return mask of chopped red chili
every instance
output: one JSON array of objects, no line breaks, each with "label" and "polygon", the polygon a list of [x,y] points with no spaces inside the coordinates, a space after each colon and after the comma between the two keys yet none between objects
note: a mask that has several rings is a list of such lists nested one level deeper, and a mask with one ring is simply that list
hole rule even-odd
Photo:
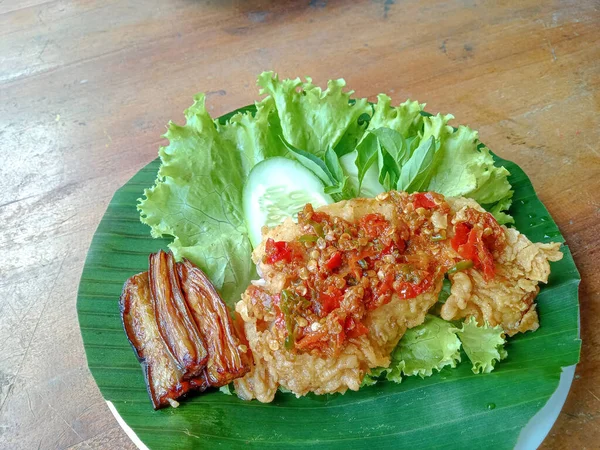
[{"label": "chopped red chili", "polygon": [[342,264],[342,253],[338,251],[334,253],[326,263],[325,266],[326,264],[327,269],[331,271],[341,266]]},{"label": "chopped red chili", "polygon": [[[503,230],[486,215],[476,210],[466,212],[463,222],[451,228],[446,242],[444,230],[437,230],[431,220],[433,210],[448,214],[452,212],[442,196],[434,193],[389,193],[392,208],[384,207],[380,211],[397,211],[393,221],[387,221],[385,214],[375,213],[365,214],[359,209],[351,220],[315,211],[309,203],[298,215],[299,236],[289,242],[281,242],[271,239],[266,240],[263,264],[275,264],[274,271],[281,274],[284,285],[281,295],[273,296],[256,287],[262,294],[252,294],[253,299],[262,304],[265,311],[276,313],[275,325],[286,338],[286,347],[295,352],[315,352],[321,355],[331,355],[341,351],[347,340],[368,334],[369,328],[363,323],[368,313],[395,299],[412,299],[427,292],[435,293],[441,277],[460,261],[456,253],[443,249],[445,245],[452,246],[465,260],[472,260],[487,278],[493,275],[493,252],[497,251]],[[257,328],[269,325],[258,321]]]},{"label": "chopped red chili", "polygon": [[402,299],[409,299],[414,298],[426,291],[431,287],[431,278],[425,277],[420,283],[416,284],[408,282],[403,282],[399,283],[399,287],[395,290],[397,295]]},{"label": "chopped red chili", "polygon": [[269,264],[273,264],[280,261],[283,261],[288,263],[294,260],[302,259],[301,255],[294,251],[295,250],[291,243],[286,242],[282,241],[275,241],[271,238],[269,238],[266,243],[265,248],[265,263]]},{"label": "chopped red chili", "polygon": [[457,251],[459,247],[467,242],[470,230],[472,229],[472,226],[464,222],[459,222],[455,227],[455,236],[451,239],[451,244],[454,250]]},{"label": "chopped red chili", "polygon": [[413,203],[416,208],[423,207],[421,208],[431,209],[436,207],[438,205],[434,201],[432,195],[429,193],[416,193],[412,194],[413,198]]},{"label": "chopped red chili", "polygon": [[383,234],[390,225],[383,215],[379,214],[368,214],[361,218],[359,222],[359,226],[363,229],[365,233],[369,238],[374,239]]},{"label": "chopped red chili", "polygon": [[347,337],[352,338],[356,338],[366,334],[369,332],[369,329],[361,322],[349,316],[345,321],[345,333]]},{"label": "chopped red chili", "polygon": [[342,291],[338,289],[333,286],[329,286],[326,290],[320,293],[319,298],[319,302],[320,306],[319,311],[321,317],[324,317],[332,311],[340,307],[341,300],[343,299],[343,295]]},{"label": "chopped red chili", "polygon": [[[502,246],[504,242],[504,235],[502,230],[491,214],[487,213],[482,213],[470,208],[467,212],[467,216],[471,223],[461,222],[455,226],[455,235],[451,241],[452,247],[465,259],[473,261],[475,268],[481,270],[486,281],[493,279],[495,275],[495,266],[492,251]],[[484,230],[489,230],[487,234],[484,237]]]}]

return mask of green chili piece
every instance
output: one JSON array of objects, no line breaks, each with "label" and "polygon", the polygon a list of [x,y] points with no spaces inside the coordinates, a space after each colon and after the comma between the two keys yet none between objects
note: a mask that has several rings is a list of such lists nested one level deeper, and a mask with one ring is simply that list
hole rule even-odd
[{"label": "green chili piece", "polygon": [[472,267],[473,267],[473,261],[469,260],[465,260],[459,262],[449,269],[447,273],[448,274],[450,275],[460,271],[463,271]]},{"label": "green chili piece", "polygon": [[289,350],[290,349],[294,348],[295,340],[295,321],[293,317],[294,302],[297,302],[298,298],[293,293],[288,290],[283,290],[281,293],[281,297],[280,308],[284,316],[287,333],[287,336],[285,340],[285,348]]},{"label": "green chili piece", "polygon": [[316,222],[311,220],[309,223],[313,228],[318,237],[324,237],[324,234],[322,225]]},{"label": "green chili piece", "polygon": [[307,235],[303,235],[298,238],[298,241],[305,243],[306,242],[315,242],[318,240],[318,236],[313,235],[309,234],[305,234]]},{"label": "green chili piece", "polygon": [[286,349],[290,350],[294,348],[295,340],[295,338],[292,331],[290,334],[288,330],[288,335],[285,340],[285,342],[284,344]]},{"label": "green chili piece", "polygon": [[445,230],[441,230],[441,231],[433,235],[432,234],[431,240],[434,242],[436,242],[444,240],[447,238]]},{"label": "green chili piece", "polygon": [[412,273],[414,270],[414,268],[412,264],[403,264],[399,266],[399,271],[404,274],[412,274]]}]

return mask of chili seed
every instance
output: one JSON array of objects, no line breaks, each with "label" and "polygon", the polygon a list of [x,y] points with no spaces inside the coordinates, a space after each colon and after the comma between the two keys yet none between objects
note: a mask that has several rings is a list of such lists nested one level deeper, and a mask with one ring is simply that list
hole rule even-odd
[{"label": "chili seed", "polygon": [[338,277],[336,277],[334,284],[336,288],[341,289],[345,287],[346,286],[346,282],[344,278]]},{"label": "chili seed", "polygon": [[307,293],[307,287],[303,285],[301,285],[296,288],[296,292],[301,296],[305,296]]},{"label": "chili seed", "polygon": [[313,259],[312,259],[307,263],[307,267],[308,271],[312,272],[316,272],[317,270],[317,261]]},{"label": "chili seed", "polygon": [[320,254],[321,253],[316,250],[314,250],[310,253],[310,257],[315,260],[319,259]]},{"label": "chili seed", "polygon": [[309,277],[309,273],[307,269],[303,267],[299,271],[299,277],[303,280],[307,280]]},{"label": "chili seed", "polygon": [[302,317],[298,317],[296,318],[296,322],[300,327],[304,327],[308,325],[308,321],[304,318]]},{"label": "chili seed", "polygon": [[325,240],[326,239],[320,238],[317,241],[317,247],[322,250],[325,249],[325,248],[327,244]]},{"label": "chili seed", "polygon": [[342,330],[342,328],[338,321],[334,322],[330,328],[331,333],[336,334],[340,333]]}]

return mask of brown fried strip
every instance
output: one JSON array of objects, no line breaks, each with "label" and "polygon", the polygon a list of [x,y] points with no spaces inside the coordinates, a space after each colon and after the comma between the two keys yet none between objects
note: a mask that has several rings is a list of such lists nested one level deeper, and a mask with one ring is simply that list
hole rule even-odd
[{"label": "brown fried strip", "polygon": [[218,387],[225,385],[249,372],[252,363],[251,355],[247,346],[241,343],[230,317],[226,306],[210,281],[203,272],[189,261],[184,259],[181,263],[177,263],[177,269],[181,284],[187,303],[209,353],[206,369],[206,379],[211,386]]},{"label": "brown fried strip", "polygon": [[161,337],[154,313],[149,286],[148,272],[144,272],[127,279],[120,300],[120,308],[125,332],[143,369],[147,387],[154,409],[158,409],[173,404],[176,399],[185,394],[191,389],[198,390],[205,390],[208,384],[204,376],[189,380],[183,380],[183,374],[167,350]]},{"label": "brown fried strip", "polygon": [[201,376],[208,359],[208,353],[194,320],[191,316],[181,289],[173,255],[160,251],[149,256],[149,281],[153,307],[159,332],[167,349],[182,372],[185,379]]}]

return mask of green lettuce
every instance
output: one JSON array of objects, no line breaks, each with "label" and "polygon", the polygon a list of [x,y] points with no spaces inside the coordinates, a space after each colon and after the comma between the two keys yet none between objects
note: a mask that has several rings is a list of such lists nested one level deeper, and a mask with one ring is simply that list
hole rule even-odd
[{"label": "green lettuce", "polygon": [[506,358],[507,353],[504,347],[504,333],[501,327],[478,326],[473,317],[466,321],[459,328],[452,323],[428,313],[423,324],[408,330],[406,332],[392,353],[390,366],[371,369],[362,382],[363,386],[373,385],[383,378],[400,384],[403,376],[412,376],[417,375],[423,378],[432,375],[434,370],[439,371],[448,366],[454,368],[461,360],[461,346],[472,364],[472,370],[475,374],[493,372],[496,363]]},{"label": "green lettuce", "polygon": [[255,276],[255,268],[250,256],[252,249],[247,235],[242,206],[242,189],[248,173],[252,166],[266,157],[286,154],[286,150],[268,130],[272,120],[273,103],[269,98],[257,105],[257,114],[236,114],[225,126],[213,121],[206,109],[204,95],[197,95],[193,105],[185,111],[186,124],[182,126],[170,123],[165,137],[169,140],[169,145],[160,149],[159,154],[162,163],[154,186],[144,191],[145,198],[139,200],[138,208],[142,222],[150,226],[152,237],[172,236],[174,240],[169,247],[177,259],[188,258],[204,271],[229,305],[233,305],[239,298],[251,278]]},{"label": "green lettuce", "polygon": [[461,359],[460,353],[461,343],[456,334],[458,330],[452,323],[432,315],[427,315],[423,324],[407,330],[397,346],[392,353],[390,365],[386,368],[375,368],[365,378],[363,385],[374,384],[379,378],[384,377],[389,380],[400,383],[403,376],[411,376],[418,375],[422,377],[431,376],[434,370],[440,371],[447,366],[454,368]]},{"label": "green lettuce", "polygon": [[[303,84],[300,79],[280,80],[270,72],[261,74],[257,83],[273,98],[280,121],[283,140],[295,149],[294,157],[323,180],[331,193],[337,193],[336,200],[353,198],[357,196],[373,196],[386,190],[433,191],[449,196],[463,196],[473,198],[489,210],[501,224],[513,221],[505,211],[511,206],[512,189],[508,179],[509,172],[503,167],[496,167],[490,151],[478,141],[478,132],[462,125],[455,129],[447,123],[454,118],[451,114],[433,116],[423,112],[424,104],[409,100],[393,108],[389,96],[380,93],[377,103],[370,107],[364,99],[352,100],[349,92],[343,92],[344,80],[330,81],[325,92],[313,85],[309,77]],[[344,170],[344,178],[323,177],[324,154],[328,150],[334,149]]]},{"label": "green lettuce", "polygon": [[422,127],[423,117],[422,112],[425,105],[417,102],[408,100],[397,107],[392,107],[390,97],[384,94],[377,95],[378,102],[374,106],[373,115],[369,123],[369,129],[373,130],[379,128],[388,128],[398,132],[404,137],[414,136],[418,134]]},{"label": "green lettuce", "polygon": [[499,326],[494,327],[490,327],[487,323],[483,326],[479,326],[472,316],[469,320],[464,322],[461,329],[458,330],[457,333],[462,343],[464,350],[472,364],[472,371],[475,373],[488,373],[494,370],[495,364],[507,357],[507,353],[504,347],[505,342],[503,329]]},{"label": "green lettuce", "polygon": [[424,323],[407,331],[392,354],[392,361],[403,361],[402,373],[407,376],[418,375],[422,377],[431,376],[434,369],[438,371],[447,366],[455,367],[457,362],[460,362],[460,341],[456,335],[456,330],[453,324],[429,314],[425,319]]},{"label": "green lettuce", "polygon": [[283,136],[287,142],[296,147],[322,158],[328,148],[335,148],[344,137],[352,143],[356,141],[363,133],[366,126],[358,120],[362,115],[370,112],[371,108],[366,99],[351,100],[352,91],[343,92],[346,82],[342,79],[328,81],[328,89],[324,90],[312,84],[311,77],[304,83],[298,78],[291,80],[281,80],[272,72],[264,72],[258,78],[258,85],[262,88],[260,93],[269,95],[274,99],[281,126]]},{"label": "green lettuce", "polygon": [[388,96],[380,96],[374,116],[368,127],[381,126],[380,130],[387,129],[397,131],[398,135],[391,139],[389,132],[385,136],[379,131],[382,154],[378,159],[379,184],[387,190],[394,189],[411,192],[420,191],[433,191],[449,196],[462,196],[472,198],[488,209],[500,223],[512,222],[512,217],[505,212],[510,206],[513,192],[508,181],[509,172],[503,167],[496,167],[492,156],[488,149],[479,142],[477,132],[467,127],[461,126],[455,129],[447,123],[455,117],[451,115],[423,115],[418,102],[407,102],[396,108],[390,107]]},{"label": "green lettuce", "polygon": [[281,80],[270,71],[258,76],[259,91],[267,96],[252,109],[237,113],[222,123],[211,118],[206,109],[204,95],[196,96],[194,105],[185,112],[186,124],[182,126],[170,123],[166,135],[169,145],[159,150],[161,164],[155,186],[146,190],[138,205],[142,222],[150,226],[153,237],[174,237],[170,247],[177,259],[186,257],[203,269],[229,305],[235,303],[256,272],[250,258],[251,249],[244,221],[241,199],[244,184],[251,169],[267,157],[282,156],[295,159],[317,174],[323,182],[325,191],[336,200],[347,199],[362,195],[372,196],[385,190],[400,189],[411,191],[433,190],[446,195],[462,195],[476,199],[503,223],[512,219],[506,214],[512,193],[506,168],[495,167],[490,151],[479,143],[476,132],[466,127],[453,128],[447,123],[453,116],[432,116],[423,112],[424,105],[411,100],[393,108],[390,98],[382,94],[373,106],[364,99],[351,99],[352,91],[344,91],[345,80],[331,80],[325,90],[313,85],[311,79]]},{"label": "green lettuce", "polygon": [[435,165],[432,171],[432,176],[425,189],[442,193],[447,196],[462,196],[472,198],[482,205],[487,206],[501,223],[511,222],[512,218],[501,211],[510,207],[513,192],[508,181],[509,171],[503,167],[496,167],[492,156],[487,148],[479,143],[477,131],[464,126],[454,129],[446,124],[453,116],[449,115],[443,116],[438,115],[425,118],[424,136],[430,134],[439,136],[440,147]]}]

